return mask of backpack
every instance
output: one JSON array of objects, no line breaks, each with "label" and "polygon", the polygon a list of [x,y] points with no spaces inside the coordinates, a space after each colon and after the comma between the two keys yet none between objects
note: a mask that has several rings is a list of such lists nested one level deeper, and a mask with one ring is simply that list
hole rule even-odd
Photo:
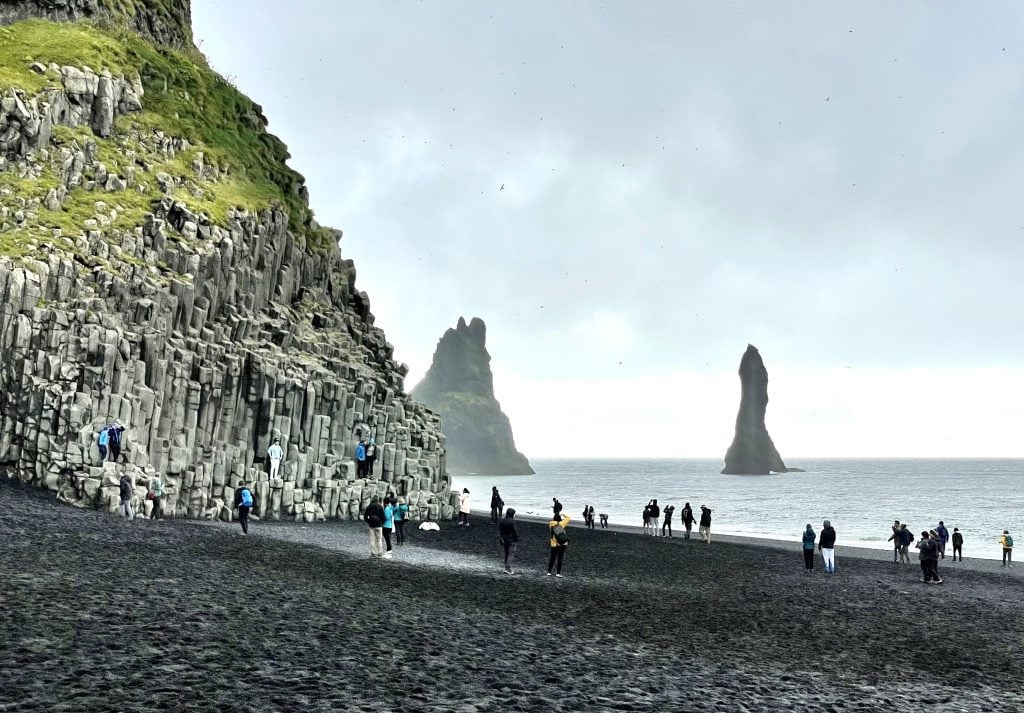
[{"label": "backpack", "polygon": [[569,539],[565,528],[560,524],[556,524],[551,530],[553,537],[558,544],[559,545],[564,545],[568,543]]},{"label": "backpack", "polygon": [[1009,549],[1013,547],[1013,538],[1009,535],[1004,535],[1004,547]]},{"label": "backpack", "polygon": [[241,492],[241,506],[248,507],[252,507],[253,503],[253,499],[251,491],[247,488],[243,488]]}]

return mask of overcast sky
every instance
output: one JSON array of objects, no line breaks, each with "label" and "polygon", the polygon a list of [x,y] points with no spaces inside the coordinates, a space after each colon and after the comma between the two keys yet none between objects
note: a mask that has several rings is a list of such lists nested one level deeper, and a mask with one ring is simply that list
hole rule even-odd
[{"label": "overcast sky", "polygon": [[272,131],[289,144],[293,167],[305,175],[319,221],[344,230],[343,253],[356,261],[359,282],[401,360],[410,364],[409,388],[427,368],[438,337],[461,316],[485,319],[498,399],[511,417],[519,448],[529,456],[721,456],[731,440],[740,387],[735,371],[748,342],[759,347],[770,374],[768,427],[783,457],[797,465],[800,456],[1024,456],[1024,291],[1024,12],[1019,3],[833,2],[410,2],[199,0],[193,3],[196,39],[214,67],[264,107]]}]

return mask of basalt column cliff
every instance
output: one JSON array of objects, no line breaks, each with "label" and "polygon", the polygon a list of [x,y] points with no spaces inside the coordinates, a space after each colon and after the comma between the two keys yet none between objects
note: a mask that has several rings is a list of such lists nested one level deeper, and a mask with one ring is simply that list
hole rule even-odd
[{"label": "basalt column cliff", "polygon": [[[256,516],[310,520],[357,516],[372,495],[391,490],[408,497],[416,515],[433,518],[451,515],[440,419],[404,394],[406,367],[395,362],[392,347],[374,324],[367,295],[355,287],[355,267],[339,253],[340,232],[320,227],[312,218],[302,177],[287,167],[288,150],[266,130],[262,109],[210,70],[192,43],[189,0],[17,0],[0,4],[0,476],[37,484],[78,505],[117,508],[119,469],[132,476],[138,510],[151,507],[144,498],[149,477],[159,472],[168,488],[163,507],[169,516],[231,518],[232,490],[240,479],[255,483]],[[124,426],[123,463],[102,462],[96,442],[100,428],[116,419]],[[375,436],[378,454],[372,478],[355,480],[354,451],[360,437]],[[286,452],[280,478],[268,478],[265,451],[278,438]]]},{"label": "basalt column cliff", "polygon": [[461,317],[456,328],[447,330],[437,345],[432,364],[425,377],[412,391],[414,397],[440,414],[442,427],[447,437],[449,470],[459,473],[517,475],[534,473],[525,456],[516,450],[510,423],[495,397],[489,354],[486,348],[486,326],[480,318],[474,318],[468,325]]},{"label": "basalt column cliff", "polygon": [[726,454],[723,474],[768,474],[772,472],[786,472],[787,468],[775,447],[765,427],[765,417],[768,400],[767,386],[768,382],[767,372],[758,350],[750,344],[741,360],[739,371],[741,383],[741,401],[736,421],[735,437]]}]

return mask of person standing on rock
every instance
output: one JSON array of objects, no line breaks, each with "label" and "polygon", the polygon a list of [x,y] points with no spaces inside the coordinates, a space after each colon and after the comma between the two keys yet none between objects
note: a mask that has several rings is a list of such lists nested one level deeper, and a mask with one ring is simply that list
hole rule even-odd
[{"label": "person standing on rock", "polygon": [[107,460],[109,437],[109,429],[105,424],[101,429],[98,435],[97,442],[101,464]]},{"label": "person standing on rock", "polygon": [[936,530],[935,530],[939,538],[939,555],[941,559],[945,559],[945,551],[947,543],[949,539],[949,531],[945,526],[943,521],[940,520]]},{"label": "person standing on rock", "polygon": [[570,519],[567,515],[562,515],[562,504],[556,502],[553,511],[553,518],[549,522],[550,544],[550,552],[547,575],[562,578],[561,572],[565,551],[569,542],[567,531]]},{"label": "person standing on rock", "polygon": [[1000,539],[1000,543],[1002,548],[1002,567],[1012,567],[1012,559],[1013,539],[1008,530],[1004,530]]},{"label": "person standing on rock", "polygon": [[383,556],[386,560],[393,558],[392,534],[394,527],[394,515],[396,506],[392,499],[385,498],[383,507],[384,517],[382,525],[382,533],[384,540],[386,549]]},{"label": "person standing on rock", "polygon": [[374,463],[376,458],[377,450],[374,437],[371,437],[365,449],[366,469],[367,476],[374,476]]},{"label": "person standing on rock", "polygon": [[802,547],[806,572],[813,572],[814,567],[816,535],[810,523],[808,523],[802,537]]},{"label": "person standing on rock", "polygon": [[469,518],[470,514],[470,492],[468,489],[464,488],[461,495],[459,497],[459,517],[458,526],[463,526],[468,527],[470,524]]},{"label": "person standing on rock", "polygon": [[403,545],[405,541],[405,525],[409,516],[409,507],[404,497],[399,497],[394,512],[394,518],[396,537],[396,541],[398,545]]},{"label": "person standing on rock", "polygon": [[689,540],[691,536],[691,530],[695,520],[692,509],[689,503],[686,502],[681,514],[681,518],[685,529],[684,538]]},{"label": "person standing on rock", "polygon": [[150,516],[151,520],[163,520],[162,507],[162,499],[164,492],[162,480],[159,474],[154,474],[152,478],[149,480],[148,489],[152,503],[152,508]]},{"label": "person standing on rock", "polygon": [[359,442],[356,448],[355,455],[357,467],[357,478],[367,478],[366,444],[364,439],[360,437]]},{"label": "person standing on rock", "polygon": [[280,439],[275,439],[274,443],[268,448],[267,453],[270,463],[270,478],[275,479],[279,477],[280,466],[284,455],[283,449],[280,444]]},{"label": "person standing on rock", "polygon": [[673,505],[667,505],[664,510],[664,520],[662,525],[661,534],[664,538],[667,527],[668,537],[672,538],[672,518],[675,508]]},{"label": "person standing on rock", "polygon": [[384,522],[385,514],[378,496],[373,496],[369,504],[364,512],[364,519],[369,529],[370,558],[383,558],[383,536],[382,527]]},{"label": "person standing on rock", "polygon": [[134,496],[134,486],[131,478],[127,472],[123,471],[119,481],[120,513],[122,516],[130,521],[134,519],[134,514],[131,503]]},{"label": "person standing on rock", "polygon": [[235,492],[234,505],[238,512],[241,528],[244,535],[248,535],[248,527],[249,515],[253,506],[254,502],[252,491],[243,481],[239,481]]},{"label": "person standing on rock", "polygon": [[712,510],[705,505],[702,505],[699,526],[699,533],[703,541],[710,545],[711,542],[711,522]]},{"label": "person standing on rock", "polygon": [[514,517],[516,512],[514,508],[509,508],[505,513],[504,517],[499,524],[499,539],[504,551],[504,569],[505,573],[510,575],[515,573],[512,568],[519,540],[518,533],[514,521]]},{"label": "person standing on rock", "polygon": [[957,527],[954,527],[951,540],[952,544],[953,554],[952,562],[957,562],[957,555],[959,554],[960,558],[960,562],[962,562],[962,558],[963,536]]},{"label": "person standing on rock", "polygon": [[830,574],[835,572],[835,552],[836,532],[828,519],[823,522],[823,528],[819,540],[818,548],[823,558],[825,572]]},{"label": "person standing on rock", "polygon": [[497,486],[492,486],[492,491],[490,504],[492,521],[493,524],[497,525],[502,516],[503,508],[503,501],[499,493]]},{"label": "person standing on rock", "polygon": [[111,460],[116,463],[120,461],[121,447],[124,428],[115,418],[113,423],[107,428],[109,449]]}]

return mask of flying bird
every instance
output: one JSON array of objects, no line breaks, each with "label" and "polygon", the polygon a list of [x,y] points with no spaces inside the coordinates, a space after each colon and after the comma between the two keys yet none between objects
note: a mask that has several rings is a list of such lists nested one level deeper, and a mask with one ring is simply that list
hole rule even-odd
[{"label": "flying bird", "polygon": [[499,189],[499,191],[503,191],[505,189],[505,185],[503,184],[502,184]]}]

